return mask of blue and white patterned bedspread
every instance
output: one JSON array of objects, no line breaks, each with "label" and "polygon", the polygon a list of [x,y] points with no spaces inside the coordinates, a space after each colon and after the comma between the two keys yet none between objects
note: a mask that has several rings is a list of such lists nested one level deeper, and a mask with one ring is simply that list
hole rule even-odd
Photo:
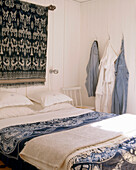
[{"label": "blue and white patterned bedspread", "polygon": [[[47,121],[33,123],[27,124],[17,125],[4,128],[0,130],[0,152],[10,158],[18,159],[19,152],[23,149],[25,142],[35,137],[52,133],[55,133],[61,131],[67,130],[81,126],[98,121],[116,116],[117,115],[107,113],[91,112],[90,113],[82,114],[82,115],[64,118],[59,119],[55,119]],[[84,152],[78,155],[77,155],[70,160],[71,168],[71,169],[76,170],[131,170],[136,170],[136,137],[133,137],[117,145],[102,147],[88,150],[87,152]]]},{"label": "blue and white patterned bedspread", "polygon": [[42,135],[50,134],[51,133],[55,133],[61,131],[67,130],[81,126],[94,122],[102,120],[108,118],[116,116],[115,114],[102,113],[98,112],[92,112],[88,113],[76,116],[58,119],[52,119],[54,120],[40,122],[25,124],[12,126],[4,128],[0,130],[0,152],[5,155],[13,158],[18,159],[19,152],[23,149],[24,143],[29,140],[35,137]]},{"label": "blue and white patterned bedspread", "polygon": [[80,170],[84,169],[89,170],[128,170],[136,170],[136,137],[131,137],[133,138],[128,139],[120,144],[109,147],[105,147],[97,148],[89,150],[88,151],[81,154],[77,155],[70,160],[72,168],[72,170]]}]

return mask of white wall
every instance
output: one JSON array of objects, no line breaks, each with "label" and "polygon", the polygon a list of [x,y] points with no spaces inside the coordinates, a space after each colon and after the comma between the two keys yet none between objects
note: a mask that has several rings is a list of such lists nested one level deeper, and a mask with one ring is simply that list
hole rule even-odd
[{"label": "white wall", "polygon": [[65,37],[64,56],[64,87],[76,86],[79,85],[79,70],[80,46],[80,3],[76,2],[72,0],[66,0],[65,3],[65,34],[64,32]]},{"label": "white wall", "polygon": [[97,38],[99,45],[100,52],[100,56],[101,58],[107,41],[110,34],[110,39],[115,51],[119,54],[120,49],[121,45],[122,34],[124,35],[125,45],[125,53],[126,61],[129,72],[129,77],[128,100],[128,104],[127,111],[129,112],[136,113],[136,35],[136,21],[135,23],[136,17],[136,1],[134,0],[94,0],[83,3],[82,2],[81,9],[81,44],[80,69],[80,83],[83,89],[83,100],[85,105],[93,104],[93,99],[87,97],[87,93],[85,87],[86,72],[86,68],[89,58],[90,50],[92,43],[93,42],[95,38]]},{"label": "white wall", "polygon": [[[107,41],[109,36],[109,34],[113,46],[117,53],[119,53],[121,44],[122,33],[124,34],[125,44],[125,48],[126,60],[129,72],[128,104],[127,110],[130,112],[135,113],[136,107],[136,68],[136,26],[135,17],[136,19],[136,0],[92,0],[81,4],[73,0],[25,0],[25,1],[37,4],[46,6],[52,4],[56,6],[56,11],[49,11],[49,22],[48,37],[47,68],[47,73],[46,77],[47,79],[45,87],[50,89],[59,90],[63,87],[65,87],[81,85],[82,89],[83,99],[83,103],[86,105],[94,105],[94,98],[87,98],[87,93],[85,87],[86,71],[86,67],[89,59],[90,49],[93,41],[97,38],[99,43],[100,55],[101,58]],[[59,70],[59,74],[55,75],[49,73],[49,68],[55,68]],[[12,91],[18,91],[22,93],[27,93],[25,92],[31,88],[24,88],[20,89],[12,89]]]},{"label": "white wall", "polygon": [[[80,52],[79,50],[80,48],[80,3],[76,2],[72,0],[39,0],[41,1],[33,0],[27,0],[27,2],[29,2],[37,4],[46,6],[52,4],[56,6],[56,9],[53,11],[49,11],[49,23],[48,38],[48,42],[47,63],[48,61],[47,73],[46,77],[47,77],[46,87],[50,88],[54,90],[58,90],[62,88],[62,87],[75,86],[79,84],[79,76],[78,70],[79,64],[78,64]],[[49,74],[49,69],[52,69],[50,68],[55,68],[59,70],[59,74],[55,75],[56,74]]]}]

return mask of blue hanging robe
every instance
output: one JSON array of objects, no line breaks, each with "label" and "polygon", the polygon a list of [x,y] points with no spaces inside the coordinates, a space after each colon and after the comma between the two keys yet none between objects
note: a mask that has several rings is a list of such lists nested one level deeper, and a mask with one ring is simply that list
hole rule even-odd
[{"label": "blue hanging robe", "polygon": [[125,60],[124,47],[124,38],[122,41],[121,52],[116,62],[115,67],[115,84],[112,96],[112,107],[111,109],[112,113],[119,114],[121,114],[126,113],[127,105],[127,101],[128,85],[129,73],[127,68]]},{"label": "blue hanging robe", "polygon": [[88,97],[95,96],[95,93],[98,80],[99,66],[99,55],[98,46],[98,42],[96,41],[94,41],[92,45],[92,48],[91,49],[89,62],[86,69],[87,73],[87,76],[85,84],[88,94]]}]

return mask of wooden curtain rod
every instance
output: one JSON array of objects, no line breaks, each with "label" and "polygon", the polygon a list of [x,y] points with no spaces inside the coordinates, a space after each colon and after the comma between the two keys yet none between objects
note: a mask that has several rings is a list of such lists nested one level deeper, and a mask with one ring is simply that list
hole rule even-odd
[{"label": "wooden curtain rod", "polygon": [[57,7],[53,5],[49,5],[48,8],[48,10],[54,11],[56,8]]}]

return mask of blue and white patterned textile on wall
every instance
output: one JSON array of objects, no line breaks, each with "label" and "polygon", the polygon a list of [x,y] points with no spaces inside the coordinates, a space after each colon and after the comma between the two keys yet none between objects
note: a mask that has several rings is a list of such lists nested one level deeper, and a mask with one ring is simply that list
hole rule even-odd
[{"label": "blue and white patterned textile on wall", "polygon": [[29,3],[16,0],[0,0],[0,84],[2,85],[31,84],[40,83],[44,84],[45,80],[46,70],[46,64],[47,56],[46,58],[47,47],[47,43],[48,11],[48,7],[45,7]]}]

